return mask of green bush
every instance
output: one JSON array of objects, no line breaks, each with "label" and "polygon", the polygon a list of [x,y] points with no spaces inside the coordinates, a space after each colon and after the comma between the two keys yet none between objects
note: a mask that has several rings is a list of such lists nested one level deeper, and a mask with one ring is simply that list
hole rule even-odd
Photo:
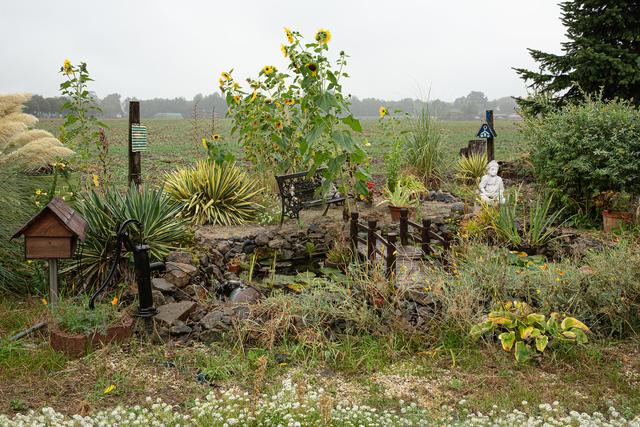
[{"label": "green bush", "polygon": [[579,105],[569,105],[557,110],[553,110],[542,116],[526,116],[522,128],[525,135],[532,143],[531,159],[534,165],[537,179],[553,189],[557,189],[562,196],[561,202],[568,206],[570,213],[581,213],[594,218],[598,213],[593,199],[604,191],[624,191],[636,194],[640,193],[640,111],[625,100],[604,101],[598,98],[587,98]]},{"label": "green bush", "polygon": [[241,224],[256,217],[260,205],[254,201],[260,190],[256,189],[251,180],[233,163],[226,163],[220,164],[207,161],[199,161],[194,168],[180,169],[168,175],[165,180],[165,187],[168,194],[175,200],[181,204],[183,214],[197,224],[209,224],[232,225]]},{"label": "green bush", "polygon": [[[100,285],[112,263],[117,238],[116,234],[118,226],[128,218],[139,220],[144,226],[143,232],[132,226],[129,230],[134,240],[143,239],[151,248],[149,253],[152,261],[161,260],[182,241],[186,239],[188,230],[186,221],[180,216],[181,206],[174,202],[159,189],[143,186],[140,192],[133,185],[124,195],[112,189],[104,193],[92,192],[81,196],[75,208],[88,222],[89,226],[86,238],[80,249],[79,259],[69,265],[65,272],[75,272],[91,288]],[[118,273],[126,273],[132,270],[124,257]]]},{"label": "green bush", "polygon": [[104,332],[118,317],[117,307],[112,304],[97,304],[93,310],[88,309],[88,301],[84,299],[75,300],[63,300],[56,306],[52,308],[52,314],[58,326],[64,331],[72,333],[91,334],[99,332]]}]

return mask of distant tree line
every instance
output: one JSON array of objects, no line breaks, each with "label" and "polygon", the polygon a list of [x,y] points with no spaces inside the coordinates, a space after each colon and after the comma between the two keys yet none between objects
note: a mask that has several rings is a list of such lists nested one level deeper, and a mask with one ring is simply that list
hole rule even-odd
[{"label": "distant tree line", "polygon": [[[494,109],[497,118],[508,117],[516,113],[516,103],[513,97],[505,97],[490,101],[482,91],[472,91],[466,96],[457,98],[452,103],[440,100],[425,101],[408,98],[397,101],[388,101],[375,98],[363,98],[351,97],[351,110],[355,117],[378,117],[379,106],[384,106],[391,112],[398,110],[408,113],[413,113],[425,107],[429,109],[430,114],[444,120],[467,120],[483,117],[484,111],[488,109]],[[213,110],[218,117],[225,115],[227,109],[225,100],[218,92],[207,95],[198,94],[190,100],[180,97],[171,99],[163,98],[157,98],[141,100],[141,116],[145,118],[156,117],[175,117],[192,118],[195,114],[200,118],[209,118]],[[65,114],[60,112],[64,101],[64,97],[43,97],[35,94],[26,104],[26,112],[41,117],[58,117]],[[93,98],[102,110],[101,116],[105,118],[126,117],[128,102],[137,98],[122,98],[121,94],[113,93],[101,99],[93,93]]]}]

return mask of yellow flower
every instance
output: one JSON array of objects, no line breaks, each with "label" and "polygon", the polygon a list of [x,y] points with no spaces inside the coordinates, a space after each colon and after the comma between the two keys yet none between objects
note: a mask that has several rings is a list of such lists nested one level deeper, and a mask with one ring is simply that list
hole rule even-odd
[{"label": "yellow flower", "polygon": [[233,84],[233,88],[238,89],[240,88],[240,84],[238,82],[234,82]]},{"label": "yellow flower", "polygon": [[284,101],[285,105],[290,106],[295,104],[295,100],[290,98]]},{"label": "yellow flower", "polygon": [[379,116],[381,119],[385,117],[388,113],[386,108],[382,106],[379,109]]},{"label": "yellow flower", "polygon": [[279,130],[283,129],[283,123],[280,121],[276,121],[275,126],[275,128]]},{"label": "yellow flower", "polygon": [[112,306],[113,304],[114,306],[118,304],[118,298],[114,296],[113,300],[111,302]]},{"label": "yellow flower", "polygon": [[63,70],[66,74],[70,74],[73,72],[73,68],[71,63],[69,59],[65,59],[63,65]]},{"label": "yellow flower", "polygon": [[92,177],[92,180],[95,187],[99,187],[99,178],[95,173]]},{"label": "yellow flower", "polygon": [[288,52],[285,45],[283,44],[281,44],[281,48],[280,46],[281,51],[286,59],[288,56]]},{"label": "yellow flower", "polygon": [[284,30],[289,43],[293,43],[294,41],[294,36],[291,30],[287,27],[285,27]]},{"label": "yellow flower", "polygon": [[224,71],[221,74],[221,78],[225,80],[231,80],[232,78],[230,74],[228,72]]},{"label": "yellow flower", "polygon": [[213,133],[212,138],[214,141],[218,141],[220,139],[220,135],[218,134],[214,134]]},{"label": "yellow flower", "polygon": [[224,86],[225,80],[221,78],[219,78],[219,86],[222,87]]},{"label": "yellow flower", "polygon": [[47,304],[48,306],[48,302],[46,298],[42,298],[41,300],[42,304],[46,306]]},{"label": "yellow flower", "polygon": [[306,68],[310,71],[312,76],[316,76],[318,71],[318,67],[317,64],[313,63],[308,63],[307,65],[306,63]]},{"label": "yellow flower", "polygon": [[41,189],[36,189],[35,192],[36,195],[41,195],[42,191]]},{"label": "yellow flower", "polygon": [[108,394],[112,392],[116,387],[113,383],[106,388],[104,389],[103,394]]},{"label": "yellow flower", "polygon": [[275,67],[270,65],[265,65],[262,70],[266,75],[270,75],[271,74],[275,71]]},{"label": "yellow flower", "polygon": [[254,90],[250,99],[250,102],[252,102],[256,99],[257,95],[257,93],[255,89]]},{"label": "yellow flower", "polygon": [[206,138],[202,138],[202,144],[205,149],[208,150],[208,146]]},{"label": "yellow flower", "polygon": [[240,96],[236,95],[233,98],[236,103],[239,104],[241,100]]},{"label": "yellow flower", "polygon": [[538,267],[540,270],[544,271],[548,269],[548,263],[547,265],[546,263]]},{"label": "yellow flower", "polygon": [[329,30],[320,28],[317,32],[315,36],[315,39],[318,43],[326,45],[331,39],[331,34]]}]

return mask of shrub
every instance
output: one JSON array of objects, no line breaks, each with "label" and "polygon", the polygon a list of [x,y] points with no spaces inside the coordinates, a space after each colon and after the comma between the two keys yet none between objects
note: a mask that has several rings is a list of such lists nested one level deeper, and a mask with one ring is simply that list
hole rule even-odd
[{"label": "shrub", "polygon": [[561,195],[560,202],[568,206],[570,213],[579,212],[595,218],[598,210],[592,199],[604,191],[625,191],[636,194],[640,193],[640,111],[629,103],[621,100],[605,101],[599,98],[586,97],[582,103],[553,110],[543,116],[526,117],[522,128],[525,135],[532,143],[531,159],[534,165],[537,179],[553,189],[557,189]]},{"label": "shrub", "polygon": [[[187,233],[186,221],[180,216],[181,206],[166,196],[162,190],[144,186],[139,190],[133,186],[123,195],[114,190],[109,190],[104,194],[93,191],[81,197],[76,206],[77,210],[89,223],[86,239],[81,246],[78,260],[70,265],[65,271],[78,273],[85,282],[92,286],[99,286],[111,264],[117,238],[116,233],[118,225],[130,218],[140,221],[144,227],[143,231],[132,228],[130,233],[134,240],[142,240],[150,246],[149,254],[152,261],[162,260],[181,241],[185,240]],[[125,259],[118,270],[120,274],[131,273]]]},{"label": "shrub", "polygon": [[79,300],[63,300],[56,306],[52,308],[52,315],[60,329],[71,333],[92,334],[99,332],[103,332],[118,318],[118,312],[115,304],[97,304],[93,310],[88,308],[88,302],[84,298]]},{"label": "shrub", "polygon": [[482,153],[472,153],[468,156],[461,156],[458,161],[456,167],[456,176],[465,182],[469,182],[477,184],[486,172],[488,161],[486,154]]},{"label": "shrub", "polygon": [[165,189],[170,196],[181,204],[184,216],[191,219],[195,223],[200,225],[205,224],[236,225],[254,219],[260,207],[254,200],[261,190],[255,188],[245,174],[234,163],[225,163],[221,164],[204,161],[199,161],[194,168],[180,169],[166,176],[165,181]]},{"label": "shrub", "polygon": [[427,184],[431,185],[436,185],[440,182],[443,169],[443,152],[442,147],[444,140],[444,135],[441,127],[438,121],[431,116],[428,108],[424,108],[419,111],[417,115],[410,118],[409,122],[410,130],[407,137],[404,149],[404,153],[405,163],[414,168],[416,173],[420,175]]}]

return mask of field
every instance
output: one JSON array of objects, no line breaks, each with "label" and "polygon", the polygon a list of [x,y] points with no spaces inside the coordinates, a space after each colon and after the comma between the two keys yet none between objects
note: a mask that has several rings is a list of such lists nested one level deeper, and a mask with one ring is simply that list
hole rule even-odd
[{"label": "field", "polygon": [[[200,139],[212,135],[211,120],[199,120],[196,127],[192,120],[146,119],[142,123],[148,127],[150,150],[142,155],[142,164],[143,180],[157,184],[161,181],[163,174],[179,166],[194,163],[197,159],[206,157]],[[127,135],[128,123],[126,119],[105,120],[108,126],[107,135],[111,145],[113,164],[114,181],[119,186],[126,186],[127,168]],[[468,140],[473,139],[480,125],[480,121],[450,121],[441,123],[445,132],[445,151],[448,163],[452,163],[458,155],[460,148],[466,147]],[[517,131],[518,121],[497,121],[495,127],[498,134],[495,145],[497,160],[513,160],[526,150],[526,146]],[[368,149],[373,161],[373,173],[382,173],[382,153],[387,149],[387,141],[383,141],[377,119],[362,119],[363,131],[361,138],[367,138],[371,145]],[[214,132],[220,134],[223,141],[234,146],[236,154],[241,158],[241,151],[234,138],[229,135],[230,123],[227,119],[216,119]],[[56,134],[61,120],[44,120],[40,121],[39,126]]]}]

